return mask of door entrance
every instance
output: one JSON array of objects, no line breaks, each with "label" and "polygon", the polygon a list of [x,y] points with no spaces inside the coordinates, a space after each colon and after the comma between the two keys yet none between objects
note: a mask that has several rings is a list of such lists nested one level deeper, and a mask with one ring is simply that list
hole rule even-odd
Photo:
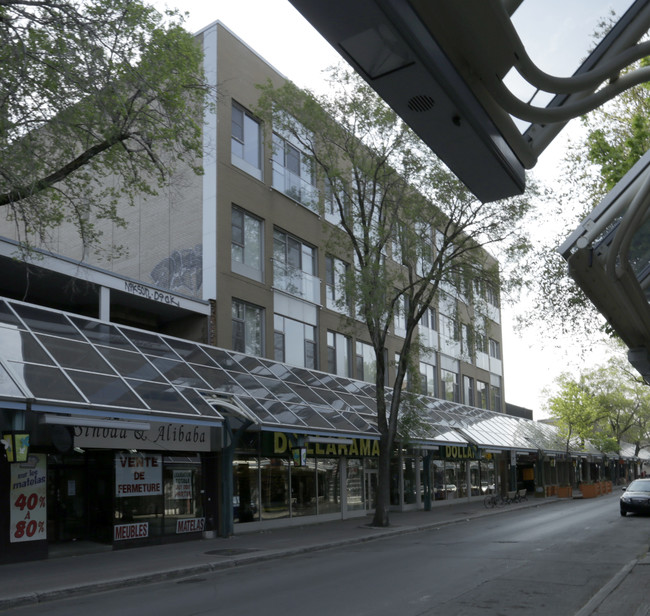
[{"label": "door entrance", "polygon": [[106,543],[112,543],[112,519],[113,515],[112,482],[113,475],[112,452],[97,452],[90,454],[60,454],[48,456],[47,498],[48,518],[48,542],[53,543],[87,541]]},{"label": "door entrance", "polygon": [[377,469],[365,469],[364,476],[364,485],[365,505],[366,511],[373,511],[376,507],[376,499],[378,479],[378,473]]}]

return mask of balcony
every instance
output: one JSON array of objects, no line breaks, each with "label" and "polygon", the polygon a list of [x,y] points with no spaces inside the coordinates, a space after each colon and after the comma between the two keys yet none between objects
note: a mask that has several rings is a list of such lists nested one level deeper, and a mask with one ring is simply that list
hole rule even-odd
[{"label": "balcony", "polygon": [[278,290],[315,304],[320,304],[320,279],[299,269],[287,265],[276,260],[273,261],[274,288]]},{"label": "balcony", "polygon": [[319,191],[315,186],[298,175],[274,161],[273,164],[273,188],[281,192],[315,213],[318,213],[318,209]]}]

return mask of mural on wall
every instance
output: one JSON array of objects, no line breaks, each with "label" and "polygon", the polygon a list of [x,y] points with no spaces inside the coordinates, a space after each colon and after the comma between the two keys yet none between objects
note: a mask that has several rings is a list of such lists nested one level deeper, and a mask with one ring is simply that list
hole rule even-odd
[{"label": "mural on wall", "polygon": [[168,257],[159,262],[152,270],[151,277],[155,284],[171,291],[194,295],[198,295],[202,285],[202,245],[197,245],[192,249],[176,250]]}]

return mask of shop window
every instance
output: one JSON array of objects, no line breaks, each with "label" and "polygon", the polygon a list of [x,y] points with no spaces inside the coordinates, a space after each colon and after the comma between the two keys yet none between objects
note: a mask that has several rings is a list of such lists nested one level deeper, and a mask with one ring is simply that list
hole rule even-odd
[{"label": "shop window", "polygon": [[262,458],[260,462],[261,486],[261,518],[264,520],[269,520],[289,517],[290,513],[289,494],[289,460],[282,458]]},{"label": "shop window", "polygon": [[316,479],[316,460],[312,458],[307,458],[305,466],[291,466],[291,513],[292,517],[308,516],[317,514],[317,503],[318,497]]},{"label": "shop window", "polygon": [[233,515],[234,523],[245,523],[259,520],[260,505],[259,504],[259,466],[257,457],[237,456],[233,463]]},{"label": "shop window", "polygon": [[364,510],[363,488],[363,461],[359,459],[347,459],[346,489],[347,511]]},{"label": "shop window", "polygon": [[340,462],[338,458],[331,459],[319,458],[317,465],[317,493],[318,515],[341,512],[340,483]]},{"label": "shop window", "polygon": [[201,467],[197,460],[195,464],[168,462],[165,457],[164,468],[164,493],[165,497],[164,510],[164,533],[169,535],[200,531],[204,530],[203,505],[201,496],[202,482]]}]

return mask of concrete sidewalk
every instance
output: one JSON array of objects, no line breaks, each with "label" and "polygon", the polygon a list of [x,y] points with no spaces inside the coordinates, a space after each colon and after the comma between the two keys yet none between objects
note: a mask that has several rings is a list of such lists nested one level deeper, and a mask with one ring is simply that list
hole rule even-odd
[{"label": "concrete sidewalk", "polygon": [[[555,497],[538,499],[530,498],[524,502],[496,509],[486,509],[481,501],[434,507],[434,511],[391,512],[391,527],[380,529],[368,527],[369,517],[365,517],[240,534],[230,538],[207,539],[113,551],[96,552],[0,566],[0,611],[17,606],[146,583],[181,578],[226,568],[354,543],[360,543],[400,534],[411,533],[490,515],[497,515],[518,509],[551,505],[561,506],[562,500]],[[594,600],[593,610],[582,615],[608,613],[595,611],[607,597]],[[622,585],[626,577],[637,573],[631,565],[616,585]],[[639,607],[647,595],[647,582],[639,599]],[[617,612],[638,616],[645,616],[646,612]],[[644,566],[644,579],[650,570]]]}]

